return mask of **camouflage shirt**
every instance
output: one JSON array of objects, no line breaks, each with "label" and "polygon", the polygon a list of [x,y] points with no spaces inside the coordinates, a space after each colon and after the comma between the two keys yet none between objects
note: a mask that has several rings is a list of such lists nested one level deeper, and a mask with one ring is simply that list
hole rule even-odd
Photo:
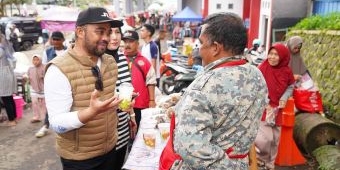
[{"label": "camouflage shirt", "polygon": [[226,151],[229,148],[234,148],[230,155],[243,155],[248,153],[251,145],[254,141],[258,130],[260,120],[264,109],[268,102],[267,96],[267,89],[265,81],[260,71],[255,67],[247,64],[232,66],[213,68],[218,65],[225,62],[227,58],[223,58],[206,66],[204,72],[199,76],[195,80],[187,89],[178,103],[175,108],[176,121],[174,133],[174,146],[175,152],[179,154],[183,160],[175,162],[171,169],[193,169],[197,170],[202,169],[231,170],[248,169],[248,157],[242,158],[232,159],[227,156]]}]

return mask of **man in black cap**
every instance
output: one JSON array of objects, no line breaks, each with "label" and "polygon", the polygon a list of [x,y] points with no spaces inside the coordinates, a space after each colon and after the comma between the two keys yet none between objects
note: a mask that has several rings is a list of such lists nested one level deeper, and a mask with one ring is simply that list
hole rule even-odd
[{"label": "man in black cap", "polygon": [[56,144],[57,151],[61,158],[61,162],[64,170],[110,170],[114,168],[116,156],[115,151],[115,147],[117,139],[117,116],[116,111],[120,100],[114,94],[117,76],[117,66],[113,57],[109,55],[104,54],[108,44],[111,31],[111,27],[119,27],[124,24],[120,21],[114,20],[109,17],[108,12],[103,8],[95,7],[91,7],[79,13],[77,20],[75,31],[75,44],[63,54],[55,58],[47,64],[45,78],[45,93],[47,108],[49,113],[50,127],[57,133]]},{"label": "man in black cap", "polygon": [[[57,56],[62,54],[67,48],[64,44],[63,45],[65,39],[63,33],[59,31],[53,31],[50,38],[50,42],[51,46],[46,49],[43,54],[42,59],[42,63],[45,65],[50,61]],[[48,112],[45,117],[44,124],[35,134],[36,138],[40,138],[44,136],[48,133],[49,126],[48,114]],[[38,121],[32,120],[30,121],[33,123],[37,122]]]},{"label": "man in black cap", "polygon": [[135,100],[134,108],[134,112],[136,116],[137,129],[139,128],[139,124],[141,119],[141,110],[147,108],[151,108],[156,106],[155,99],[155,92],[156,78],[156,74],[151,63],[138,51],[139,47],[139,34],[135,31],[128,31],[124,33],[122,40],[124,41],[124,46],[125,54],[128,58],[129,65],[131,72],[131,81],[134,88],[135,92],[139,93],[139,95]]},{"label": "man in black cap", "polygon": [[62,54],[66,49],[67,48],[64,44],[65,39],[63,33],[59,31],[53,31],[50,38],[50,42],[49,40],[51,46],[47,48],[44,52],[42,59],[43,64],[46,64],[58,55]]},{"label": "man in black cap", "polygon": [[59,31],[53,31],[50,38],[50,42],[51,46],[46,49],[43,55],[42,60],[43,64],[47,64],[50,61],[55,57],[58,55],[62,54],[66,49],[67,48],[64,44],[65,38],[63,33]]}]

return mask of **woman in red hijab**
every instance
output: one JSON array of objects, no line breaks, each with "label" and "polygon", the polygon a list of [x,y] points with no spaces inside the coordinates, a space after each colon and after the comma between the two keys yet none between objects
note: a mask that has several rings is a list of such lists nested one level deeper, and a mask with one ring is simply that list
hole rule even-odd
[{"label": "woman in red hijab", "polygon": [[288,99],[291,95],[293,90],[295,80],[292,71],[288,66],[290,59],[290,53],[286,46],[282,44],[275,44],[270,48],[266,59],[259,67],[266,81],[269,93],[269,104],[263,114],[261,123],[260,124],[260,128],[255,141],[255,144],[258,150],[257,155],[259,163],[267,169],[274,169],[275,167],[274,163],[276,158],[280,135],[281,130],[282,116],[282,108],[284,108]]}]

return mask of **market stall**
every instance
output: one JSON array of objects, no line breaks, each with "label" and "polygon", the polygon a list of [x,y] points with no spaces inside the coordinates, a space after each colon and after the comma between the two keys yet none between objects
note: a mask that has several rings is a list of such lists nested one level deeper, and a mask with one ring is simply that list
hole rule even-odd
[{"label": "market stall", "polygon": [[50,8],[41,12],[38,17],[41,21],[41,24],[42,28],[49,30],[50,32],[55,31],[74,31],[77,18],[78,15],[80,11],[76,8],[72,8],[61,6],[54,6]]}]

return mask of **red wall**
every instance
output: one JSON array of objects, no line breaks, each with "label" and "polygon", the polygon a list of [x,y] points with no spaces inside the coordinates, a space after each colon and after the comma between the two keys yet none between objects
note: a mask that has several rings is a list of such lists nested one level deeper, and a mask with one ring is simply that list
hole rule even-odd
[{"label": "red wall", "polygon": [[249,16],[250,22],[250,26],[248,32],[248,48],[252,46],[252,41],[256,38],[258,38],[259,26],[260,12],[261,0],[250,0],[250,12]]},{"label": "red wall", "polygon": [[249,18],[250,10],[250,6],[251,0],[244,0],[243,13],[243,20],[244,20],[248,18]]},{"label": "red wall", "polygon": [[208,3],[209,0],[204,0],[203,7],[203,9],[202,14],[203,18],[207,18],[206,17],[208,14],[208,5],[209,1]]},{"label": "red wall", "polygon": [[[249,49],[252,45],[252,41],[256,38],[258,38],[259,26],[260,12],[261,0],[244,0],[243,13],[243,20],[249,19],[248,39],[248,43],[247,46]],[[208,15],[208,1],[210,0],[204,0],[202,14],[204,18]]]}]

